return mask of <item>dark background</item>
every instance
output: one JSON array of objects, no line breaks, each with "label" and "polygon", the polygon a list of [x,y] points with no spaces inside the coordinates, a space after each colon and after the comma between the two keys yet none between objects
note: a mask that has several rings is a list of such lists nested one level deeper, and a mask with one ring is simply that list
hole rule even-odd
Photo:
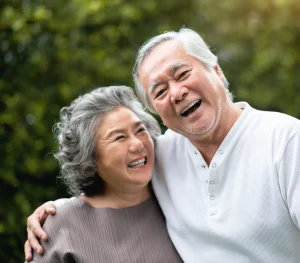
[{"label": "dark background", "polygon": [[65,188],[56,177],[59,173],[58,166],[51,153],[56,148],[51,130],[53,125],[58,119],[59,110],[78,96],[98,86],[121,84],[133,86],[131,74],[136,52],[142,43],[150,37],[168,30],[177,30],[183,26],[193,28],[202,35],[213,51],[219,58],[219,62],[238,101],[245,100],[258,109],[280,111],[300,119],[300,4],[298,0],[183,0],[164,1],[160,0],[127,1],[123,0],[72,0],[68,1],[56,0],[47,1],[17,0],[0,2],[0,163],[0,262],[12,263],[24,261],[23,244],[26,238],[25,220],[37,206],[46,201],[68,196]]}]

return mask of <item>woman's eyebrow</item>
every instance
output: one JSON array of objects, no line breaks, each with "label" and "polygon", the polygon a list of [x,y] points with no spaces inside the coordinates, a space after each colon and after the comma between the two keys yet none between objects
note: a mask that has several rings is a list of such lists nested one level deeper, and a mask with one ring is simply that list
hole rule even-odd
[{"label": "woman's eyebrow", "polygon": [[[121,133],[125,133],[126,131],[126,129],[113,129],[115,130],[111,130],[106,136],[108,138],[109,138],[117,134]],[[144,125],[142,121],[138,121],[134,123],[133,126],[135,128],[136,128],[141,125]]]},{"label": "woman's eyebrow", "polygon": [[106,136],[106,138],[109,138],[115,135],[120,133],[124,133],[125,131],[125,129],[114,129],[116,130],[111,130]]}]

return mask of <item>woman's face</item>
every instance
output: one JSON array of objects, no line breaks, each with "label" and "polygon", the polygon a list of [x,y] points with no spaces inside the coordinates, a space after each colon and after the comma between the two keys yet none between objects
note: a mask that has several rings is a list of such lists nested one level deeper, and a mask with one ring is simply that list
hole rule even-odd
[{"label": "woman's face", "polygon": [[149,134],[139,118],[130,110],[124,107],[119,107],[107,113],[102,119],[98,128],[97,139],[97,160],[98,172],[102,179],[104,180],[106,189],[133,189],[146,186],[151,179],[154,166],[154,149],[152,140]]}]

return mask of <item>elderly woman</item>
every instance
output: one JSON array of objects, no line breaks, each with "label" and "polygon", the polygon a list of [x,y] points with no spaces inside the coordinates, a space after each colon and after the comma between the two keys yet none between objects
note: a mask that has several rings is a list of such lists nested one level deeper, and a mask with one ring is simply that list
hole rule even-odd
[{"label": "elderly woman", "polygon": [[130,88],[122,86],[113,87],[100,88],[74,100],[70,106],[62,108],[60,116],[60,122],[56,124],[54,131],[58,136],[59,147],[58,152],[54,155],[60,163],[62,177],[71,191],[76,197],[58,207],[56,215],[48,218],[44,225],[44,229],[49,235],[49,242],[41,242],[44,249],[44,256],[35,253],[32,262],[114,262],[182,262],[170,241],[166,228],[164,219],[149,186],[154,166],[154,152],[153,143],[160,132],[158,123],[152,116],[145,112]]}]

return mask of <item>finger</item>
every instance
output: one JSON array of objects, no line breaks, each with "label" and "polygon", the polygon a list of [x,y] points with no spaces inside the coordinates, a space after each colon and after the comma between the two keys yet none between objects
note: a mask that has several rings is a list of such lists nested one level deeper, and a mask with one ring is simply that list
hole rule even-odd
[{"label": "finger", "polygon": [[29,244],[28,240],[27,240],[24,245],[25,259],[25,261],[30,261],[32,258],[32,249],[30,245]]},{"label": "finger", "polygon": [[56,207],[53,201],[49,201],[45,203],[41,206],[37,208],[34,212],[32,216],[35,215],[39,217],[45,213],[50,214],[55,214],[56,210]]},{"label": "finger", "polygon": [[30,248],[37,252],[38,254],[42,255],[43,253],[43,248],[40,244],[39,241],[34,233],[28,229],[27,228],[28,234],[28,243],[30,247]]},{"label": "finger", "polygon": [[28,235],[31,239],[32,240],[36,239],[37,240],[39,238],[43,240],[43,241],[47,241],[48,237],[46,233],[41,227],[38,221],[30,223],[28,223],[27,231]]},{"label": "finger", "polygon": [[47,235],[43,229],[42,230],[41,223],[41,213],[44,213],[42,209],[41,211],[40,209],[40,213],[38,213],[33,214],[32,216],[28,217],[27,222],[28,229],[27,227],[28,236],[30,234],[38,237],[45,241],[47,240]]},{"label": "finger", "polygon": [[54,203],[55,202],[50,201],[52,202],[48,202],[45,206],[45,212],[48,214],[55,214],[56,212],[56,207]]}]

